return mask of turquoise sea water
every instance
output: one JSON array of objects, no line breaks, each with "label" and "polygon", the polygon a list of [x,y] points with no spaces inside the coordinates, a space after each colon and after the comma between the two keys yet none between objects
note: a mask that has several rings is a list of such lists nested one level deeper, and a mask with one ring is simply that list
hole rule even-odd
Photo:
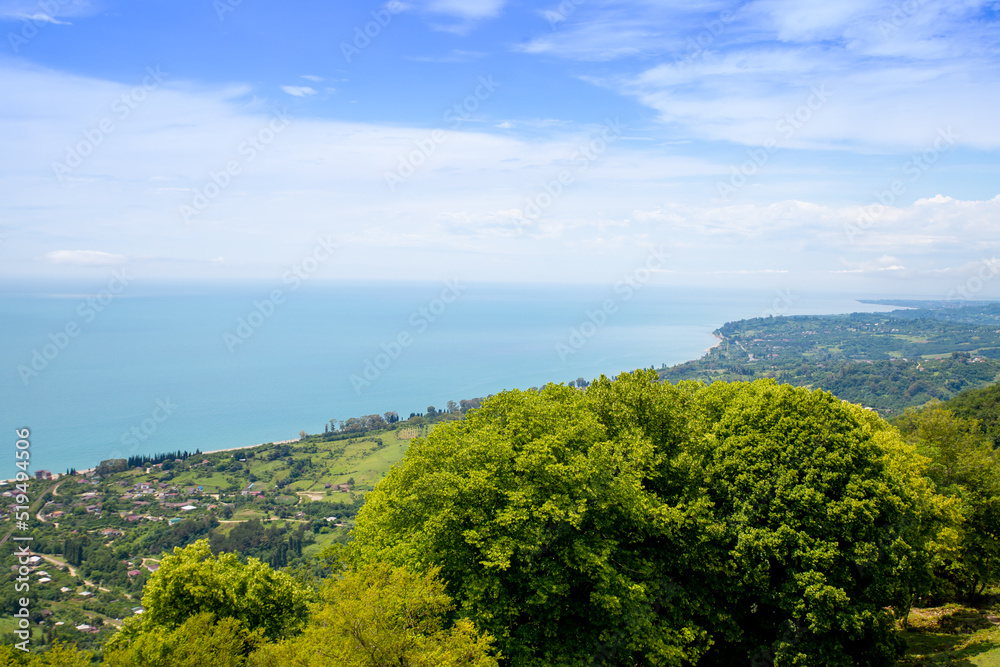
[{"label": "turquoise sea water", "polygon": [[427,408],[512,388],[523,388],[678,362],[700,357],[715,341],[711,332],[727,321],[766,314],[812,314],[880,310],[843,295],[783,295],[766,291],[707,291],[645,287],[631,293],[607,287],[465,285],[456,295],[444,284],[311,284],[294,291],[279,285],[280,297],[271,302],[273,284],[218,288],[166,287],[123,290],[112,299],[107,292],[55,286],[27,290],[10,287],[0,294],[0,392],[3,398],[0,416],[10,460],[0,462],[0,477],[13,476],[15,428],[31,428],[31,469],[89,468],[104,459],[178,450],[208,450],[296,438],[301,430],[319,433],[327,420],[396,410],[402,418]]}]

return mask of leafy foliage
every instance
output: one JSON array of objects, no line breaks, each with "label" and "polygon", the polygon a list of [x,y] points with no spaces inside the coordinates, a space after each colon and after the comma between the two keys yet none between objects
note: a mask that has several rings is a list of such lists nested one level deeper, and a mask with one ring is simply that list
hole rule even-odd
[{"label": "leafy foliage", "polygon": [[111,667],[244,667],[250,654],[261,642],[261,631],[250,632],[240,620],[230,617],[217,620],[211,612],[201,612],[190,617],[176,628],[156,627],[138,635],[126,645],[114,644],[105,656],[104,664]]},{"label": "leafy foliage", "polygon": [[602,377],[584,391],[549,384],[540,391],[510,391],[489,399],[463,422],[442,426],[412,446],[404,459],[369,496],[356,525],[353,557],[365,564],[383,559],[420,571],[439,569],[460,609],[495,637],[502,654],[515,665],[577,665],[597,659],[606,664],[734,664],[763,659],[774,664],[889,665],[900,652],[888,606],[905,597],[920,581],[921,555],[938,526],[931,490],[922,480],[919,457],[878,417],[823,393],[762,382],[723,385],[659,384],[653,371],[638,371],[612,380]]},{"label": "leafy foliage", "polygon": [[267,565],[251,557],[244,566],[234,554],[228,553],[213,556],[207,540],[201,540],[183,549],[175,548],[174,553],[164,558],[146,586],[142,600],[145,611],[142,615],[128,619],[120,631],[107,643],[110,649],[127,649],[137,641],[141,647],[144,634],[174,630],[199,613],[212,612],[222,621],[228,618],[237,619],[249,632],[260,631],[267,639],[274,639],[297,628],[306,615],[306,593],[290,575],[274,571]]},{"label": "leafy foliage", "polygon": [[57,642],[50,650],[40,653],[20,651],[9,645],[0,645],[0,664],[12,667],[91,667],[93,658],[93,654],[88,651],[78,651],[75,646]]},{"label": "leafy foliage", "polygon": [[336,664],[346,667],[379,667],[383,665],[407,665],[411,667],[496,667],[496,659],[489,655],[491,641],[488,635],[478,633],[469,619],[460,619],[452,624],[447,616],[455,608],[433,570],[421,576],[381,563],[374,563],[354,572],[348,572],[327,582],[311,621],[302,634],[281,644],[266,647],[254,656],[252,664],[261,667],[268,666],[323,667]]},{"label": "leafy foliage", "polygon": [[959,516],[956,522],[954,545],[938,554],[938,574],[946,585],[937,591],[939,596],[949,599],[959,597],[970,598],[988,585],[1000,582],[1000,469],[997,452],[982,433],[976,420],[954,416],[947,407],[951,404],[932,403],[919,410],[909,410],[897,423],[906,438],[931,460],[929,474],[939,492],[953,499],[957,505]]}]

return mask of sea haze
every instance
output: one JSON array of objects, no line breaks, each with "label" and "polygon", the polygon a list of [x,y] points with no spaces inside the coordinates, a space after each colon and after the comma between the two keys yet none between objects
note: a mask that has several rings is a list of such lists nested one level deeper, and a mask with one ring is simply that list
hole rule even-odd
[{"label": "sea haze", "polygon": [[[220,288],[130,287],[102,306],[77,287],[51,286],[29,293],[10,288],[0,295],[2,423],[13,445],[15,427],[31,429],[31,469],[89,468],[104,459],[178,450],[208,450],[296,438],[300,431],[321,432],[327,420],[396,410],[403,419],[432,405],[443,409],[447,401],[488,395],[506,389],[531,387],[695,359],[716,342],[711,332],[727,321],[769,314],[819,314],[892,309],[854,301],[850,295],[801,294],[767,291],[705,291],[647,286],[639,288],[459,284],[458,296],[444,284],[308,284],[294,291],[286,285],[245,285]],[[5,478],[15,473],[13,453],[0,469]],[[277,305],[265,303],[276,288],[283,298]],[[63,337],[68,324],[78,335]]]}]

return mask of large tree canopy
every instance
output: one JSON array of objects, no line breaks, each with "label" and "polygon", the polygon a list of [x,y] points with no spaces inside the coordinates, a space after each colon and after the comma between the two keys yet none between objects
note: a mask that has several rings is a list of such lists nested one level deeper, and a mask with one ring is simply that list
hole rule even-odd
[{"label": "large tree canopy", "polygon": [[927,565],[919,556],[935,528],[930,488],[921,478],[921,459],[878,417],[824,393],[763,382],[710,385],[657,383],[655,373],[639,371],[610,380],[602,376],[584,391],[552,384],[539,391],[510,391],[491,398],[462,421],[442,426],[412,445],[404,459],[368,497],[358,519],[352,555],[360,562],[388,561],[418,571],[438,569],[459,609],[494,638],[511,665],[648,664],[763,664],[892,665],[898,651],[887,606],[897,603]]},{"label": "large tree canopy", "polygon": [[[210,613],[222,623],[228,618],[237,621],[240,627],[269,639],[275,639],[290,631],[296,631],[307,615],[307,592],[288,574],[276,571],[254,558],[249,558],[246,564],[241,563],[235,554],[225,553],[213,556],[207,540],[200,540],[184,548],[176,547],[174,553],[163,558],[159,570],[152,575],[144,590],[142,601],[145,610],[142,615],[129,618],[107,644],[111,650],[125,650],[142,635],[152,633],[169,633],[199,614]],[[187,627],[185,631],[213,634],[214,621],[201,619],[197,625]]]}]

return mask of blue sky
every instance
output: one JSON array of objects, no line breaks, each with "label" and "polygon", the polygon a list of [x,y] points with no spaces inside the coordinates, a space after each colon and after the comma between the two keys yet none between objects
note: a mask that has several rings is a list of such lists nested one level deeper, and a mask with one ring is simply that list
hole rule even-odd
[{"label": "blue sky", "polygon": [[125,267],[142,282],[274,280],[313,251],[319,238],[336,240],[339,253],[319,269],[321,279],[463,280],[608,283],[645,262],[651,250],[664,248],[671,258],[656,276],[661,285],[794,287],[874,294],[917,294],[944,297],[979,276],[976,298],[1000,298],[995,261],[1000,238],[999,3],[970,0],[680,2],[573,0],[533,3],[498,0],[412,0],[405,2],[263,2],[259,0],[0,0],[0,278],[16,283],[56,279],[100,280]]}]

